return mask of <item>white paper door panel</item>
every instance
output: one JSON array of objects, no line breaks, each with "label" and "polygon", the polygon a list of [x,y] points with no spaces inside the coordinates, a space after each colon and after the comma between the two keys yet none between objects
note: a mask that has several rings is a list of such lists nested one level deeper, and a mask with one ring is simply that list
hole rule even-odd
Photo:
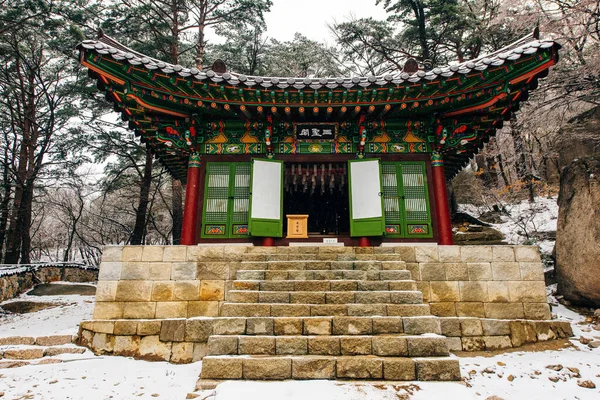
[{"label": "white paper door panel", "polygon": [[381,198],[379,194],[381,190],[380,173],[380,168],[378,159],[371,161],[350,162],[351,173],[352,219],[356,220],[370,218],[382,217],[382,209]]},{"label": "white paper door panel", "polygon": [[254,160],[253,166],[252,189],[251,187],[252,199],[251,219],[266,219],[279,220],[281,217],[281,199],[282,163]]}]

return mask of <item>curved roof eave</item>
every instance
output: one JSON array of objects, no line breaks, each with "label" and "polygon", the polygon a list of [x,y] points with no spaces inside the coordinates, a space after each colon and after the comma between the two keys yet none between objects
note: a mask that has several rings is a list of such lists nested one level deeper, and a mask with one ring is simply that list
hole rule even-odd
[{"label": "curved roof eave", "polygon": [[539,36],[535,30],[534,32],[495,52],[478,58],[460,63],[451,63],[443,67],[436,67],[429,71],[418,71],[412,74],[400,70],[379,76],[327,77],[316,78],[302,77],[249,76],[232,72],[227,72],[219,74],[211,70],[205,72],[197,69],[172,64],[144,55],[125,46],[114,39],[103,34],[96,40],[85,40],[76,47],[80,50],[90,50],[102,55],[109,55],[117,61],[125,61],[132,65],[141,65],[150,70],[159,70],[166,75],[175,75],[200,82],[210,81],[233,86],[261,88],[266,89],[273,88],[298,90],[309,89],[317,90],[324,88],[330,89],[343,88],[348,89],[357,88],[380,87],[388,85],[399,85],[405,83],[430,82],[438,79],[451,77],[457,75],[465,75],[475,71],[483,71],[491,66],[495,67],[502,65],[507,61],[517,61],[521,56],[535,53],[540,49],[546,49],[554,46],[558,49],[560,45],[551,40],[539,40]]}]

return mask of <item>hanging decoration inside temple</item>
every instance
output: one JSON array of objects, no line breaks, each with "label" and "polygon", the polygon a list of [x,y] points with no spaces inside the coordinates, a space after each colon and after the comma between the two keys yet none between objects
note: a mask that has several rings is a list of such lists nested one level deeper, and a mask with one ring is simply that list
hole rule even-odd
[{"label": "hanging decoration inside temple", "polygon": [[286,193],[310,193],[311,195],[318,193],[322,195],[326,193],[333,194],[337,192],[343,192],[346,184],[347,168],[345,163],[290,163],[285,166],[284,184]]}]

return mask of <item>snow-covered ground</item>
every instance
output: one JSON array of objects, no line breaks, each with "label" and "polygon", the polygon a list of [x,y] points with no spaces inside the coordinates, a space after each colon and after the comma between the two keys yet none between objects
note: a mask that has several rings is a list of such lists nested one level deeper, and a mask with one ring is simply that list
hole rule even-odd
[{"label": "snow-covered ground", "polygon": [[[504,205],[508,215],[502,215],[501,217],[504,222],[500,224],[492,224],[493,227],[501,232],[505,235],[505,241],[510,244],[525,244],[523,243],[538,245],[542,253],[547,254],[551,254],[554,246],[555,240],[536,240],[531,234],[543,232],[555,232],[557,228],[558,209],[557,196],[553,197],[536,197],[535,202],[531,204],[528,200],[524,200],[518,203]],[[459,206],[459,210],[470,214],[477,217],[489,209],[467,204]]]},{"label": "snow-covered ground", "polygon": [[[5,304],[22,301],[55,303],[55,307],[44,309],[33,313],[21,314],[12,314],[0,315],[0,337],[19,336],[36,336],[77,334],[79,322],[91,319],[94,302],[94,296],[67,295],[57,296],[31,296],[26,293],[16,298],[3,302],[0,307]],[[68,284],[65,281],[60,284]]]},{"label": "snow-covered ground", "polygon": [[[538,352],[520,351],[489,356],[467,357],[460,358],[463,382],[409,382],[395,385],[320,381],[263,383],[259,382],[227,382],[219,385],[216,390],[202,391],[200,399],[221,400],[332,400],[458,399],[486,399],[492,396],[503,399],[600,399],[600,349],[591,349],[572,339],[572,347]],[[63,355],[61,364],[33,365],[0,370],[0,398],[5,399],[134,399],[183,399],[193,390],[201,369],[201,362],[185,365],[140,361],[122,357],[96,356],[88,351],[80,355]],[[15,300],[29,300],[61,303],[56,307],[18,316],[0,316],[0,337],[21,335],[36,336],[55,334],[76,333],[78,321],[91,317],[93,296],[52,296],[34,297],[26,294]],[[584,322],[584,317],[560,305],[552,310],[561,317],[572,321],[576,337],[583,336],[600,339],[600,327]],[[589,389],[578,386],[578,381],[593,381],[599,388]]]}]

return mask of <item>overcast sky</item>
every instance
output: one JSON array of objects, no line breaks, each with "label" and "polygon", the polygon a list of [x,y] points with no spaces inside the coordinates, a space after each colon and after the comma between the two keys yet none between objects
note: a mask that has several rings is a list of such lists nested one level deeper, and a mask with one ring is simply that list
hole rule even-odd
[{"label": "overcast sky", "polygon": [[[386,13],[381,5],[376,6],[376,0],[273,0],[273,5],[270,12],[266,14],[265,18],[267,26],[267,36],[281,41],[287,41],[292,40],[296,31],[313,40],[330,43],[334,41],[327,27],[328,23],[347,21],[353,14],[356,18],[371,17],[378,19],[386,19]],[[217,43],[224,40],[209,34],[208,40]]]},{"label": "overcast sky", "polygon": [[270,12],[266,14],[267,36],[283,41],[291,40],[297,31],[313,40],[333,42],[333,40],[326,25],[334,21],[343,22],[353,15],[357,18],[372,17],[379,19],[384,19],[386,15],[382,5],[375,6],[376,0],[273,0],[273,5]]}]

